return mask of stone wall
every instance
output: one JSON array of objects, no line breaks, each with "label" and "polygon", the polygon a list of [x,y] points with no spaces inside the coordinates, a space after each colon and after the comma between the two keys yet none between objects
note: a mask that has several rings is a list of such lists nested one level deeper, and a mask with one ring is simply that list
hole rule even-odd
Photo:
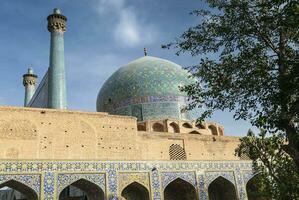
[{"label": "stone wall", "polygon": [[72,160],[170,160],[170,147],[181,148],[187,160],[240,160],[233,153],[239,142],[239,138],[235,137],[204,135],[199,135],[183,133],[149,132],[137,131],[137,123],[136,118],[132,117],[108,115],[107,113],[93,112],[85,112],[62,110],[45,109],[14,107],[1,107],[0,108],[0,159],[42,159],[51,160],[55,159]]}]

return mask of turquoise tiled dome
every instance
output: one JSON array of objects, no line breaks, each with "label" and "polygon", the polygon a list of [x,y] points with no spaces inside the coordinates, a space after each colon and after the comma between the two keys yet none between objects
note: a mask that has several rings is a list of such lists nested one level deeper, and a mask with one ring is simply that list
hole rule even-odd
[{"label": "turquoise tiled dome", "polygon": [[97,111],[123,115],[136,116],[141,121],[151,119],[171,118],[180,119],[189,119],[192,117],[187,113],[181,113],[181,109],[186,103],[186,94],[179,91],[179,86],[190,84],[193,80],[189,78],[189,73],[180,66],[167,60],[149,56],[144,56],[127,64],[119,69],[105,82],[98,95],[97,100]]}]

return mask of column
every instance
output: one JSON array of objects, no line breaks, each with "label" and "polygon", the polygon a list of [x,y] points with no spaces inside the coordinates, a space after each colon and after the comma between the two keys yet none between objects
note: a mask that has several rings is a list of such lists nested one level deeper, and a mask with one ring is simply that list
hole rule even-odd
[{"label": "column", "polygon": [[35,75],[32,68],[30,66],[27,73],[23,75],[23,84],[25,88],[25,95],[24,102],[24,106],[28,106],[29,103],[33,96],[35,92],[37,79],[37,75]]},{"label": "column", "polygon": [[48,29],[51,34],[50,53],[48,77],[48,108],[61,109],[67,109],[66,92],[65,72],[64,51],[64,33],[66,30],[66,26],[67,18],[61,14],[60,9],[54,9],[54,13],[47,18],[48,22]]}]

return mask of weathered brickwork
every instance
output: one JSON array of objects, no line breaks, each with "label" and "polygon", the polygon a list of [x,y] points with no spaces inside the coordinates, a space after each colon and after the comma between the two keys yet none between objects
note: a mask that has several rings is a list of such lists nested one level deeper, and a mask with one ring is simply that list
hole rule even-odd
[{"label": "weathered brickwork", "polygon": [[136,118],[130,117],[109,115],[106,113],[70,111],[46,109],[23,108],[11,107],[0,107],[0,158],[5,159],[51,159],[98,160],[170,160],[169,152],[171,145],[179,145],[186,151],[186,160],[240,160],[234,154],[234,150],[240,140],[236,137],[218,136],[198,134],[158,132],[148,131],[137,131],[137,123]]}]

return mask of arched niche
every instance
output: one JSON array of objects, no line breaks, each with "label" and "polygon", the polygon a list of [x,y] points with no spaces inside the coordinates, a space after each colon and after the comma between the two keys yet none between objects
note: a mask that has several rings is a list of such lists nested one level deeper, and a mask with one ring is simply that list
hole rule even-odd
[{"label": "arched niche", "polygon": [[146,187],[145,187],[141,184],[137,182],[133,182],[124,188],[121,194],[122,197],[127,200],[150,200],[149,193]]},{"label": "arched niche", "polygon": [[214,135],[218,135],[217,128],[213,125],[209,125],[208,127],[210,130],[213,136]]},{"label": "arched niche", "polygon": [[191,134],[196,134],[200,135],[201,134],[197,131],[192,131],[188,133]]},{"label": "arched niche", "polygon": [[197,123],[196,126],[198,129],[205,129],[205,126],[203,124],[199,123]]},{"label": "arched niche", "polygon": [[237,200],[236,191],[235,186],[231,182],[224,178],[220,176],[221,177],[216,178],[209,186],[208,188],[209,200]]},{"label": "arched niche", "polygon": [[137,130],[140,131],[146,131],[146,127],[145,124],[138,124],[137,126]]},{"label": "arched niche", "polygon": [[192,125],[189,123],[186,122],[181,125],[185,128],[192,128]]},{"label": "arched niche", "polygon": [[197,195],[196,190],[193,185],[183,179],[177,178],[166,186],[164,190],[164,200],[197,200]]},{"label": "arched niche", "polygon": [[4,188],[8,189],[13,200],[14,199],[31,200],[38,200],[38,196],[37,194],[33,189],[26,185],[15,180],[10,180],[1,184],[0,185],[0,189]]},{"label": "arched niche", "polygon": [[83,179],[79,179],[79,180],[71,184],[62,190],[60,194],[59,195],[59,200],[79,199],[82,200],[103,200],[105,199],[104,192],[100,187],[93,183],[87,180]]},{"label": "arched niche", "polygon": [[218,127],[218,129],[219,135],[223,136],[224,135],[223,130],[222,128]]},{"label": "arched niche", "polygon": [[167,132],[174,133],[179,133],[180,132],[178,124],[174,122],[173,122],[169,124],[169,131]]},{"label": "arched niche", "polygon": [[164,132],[164,128],[163,124],[159,123],[154,123],[152,127],[152,130],[155,132]]},{"label": "arched niche", "polygon": [[261,180],[262,177],[260,175],[256,174],[247,182],[246,187],[246,191],[248,200],[269,200],[272,198],[268,196],[264,196],[263,192],[260,190],[265,187],[263,184],[263,180]]}]

